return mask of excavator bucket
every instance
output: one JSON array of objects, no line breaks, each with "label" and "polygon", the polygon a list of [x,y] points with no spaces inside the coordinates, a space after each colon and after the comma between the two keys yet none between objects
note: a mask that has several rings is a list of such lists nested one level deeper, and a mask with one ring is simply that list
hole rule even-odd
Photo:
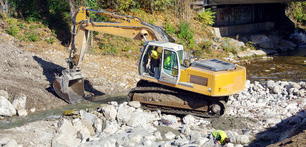
[{"label": "excavator bucket", "polygon": [[56,78],[53,82],[53,88],[57,95],[67,102],[71,104],[73,104],[78,103],[84,99],[84,77],[74,78],[67,74],[63,74],[62,76]]}]

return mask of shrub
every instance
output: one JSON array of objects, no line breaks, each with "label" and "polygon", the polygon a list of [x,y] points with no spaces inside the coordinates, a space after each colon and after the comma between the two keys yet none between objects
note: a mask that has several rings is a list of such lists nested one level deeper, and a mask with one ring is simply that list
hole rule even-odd
[{"label": "shrub", "polygon": [[212,26],[214,23],[215,16],[216,12],[214,12],[209,8],[207,9],[203,12],[199,13],[197,13],[195,19],[202,23],[206,25],[208,25]]},{"label": "shrub", "polygon": [[19,32],[19,29],[17,25],[15,24],[10,26],[6,29],[6,30],[8,34],[9,34],[15,37]]},{"label": "shrub", "polygon": [[27,37],[29,41],[34,42],[38,41],[39,39],[39,37],[37,33],[33,32],[29,34],[28,33]]},{"label": "shrub", "polygon": [[21,22],[17,25],[21,28],[19,29],[24,29],[25,25],[25,23]]},{"label": "shrub", "polygon": [[254,48],[254,43],[250,41],[248,41],[248,43],[247,41],[245,45],[249,48],[253,50],[256,50],[255,46]]},{"label": "shrub", "polygon": [[53,44],[55,41],[55,37],[49,37],[44,40],[49,44]]},{"label": "shrub", "polygon": [[194,33],[190,28],[190,24],[186,22],[180,22],[179,27],[179,31],[177,35],[178,37],[187,41],[188,41],[189,45],[194,45],[195,43],[194,37]]},{"label": "shrub", "polygon": [[175,26],[171,25],[169,21],[166,21],[164,24],[165,29],[167,33],[171,34],[175,34],[176,33],[176,29]]},{"label": "shrub", "polygon": [[291,3],[292,11],[293,15],[296,20],[296,21],[305,23],[306,21],[306,2],[293,2]]}]

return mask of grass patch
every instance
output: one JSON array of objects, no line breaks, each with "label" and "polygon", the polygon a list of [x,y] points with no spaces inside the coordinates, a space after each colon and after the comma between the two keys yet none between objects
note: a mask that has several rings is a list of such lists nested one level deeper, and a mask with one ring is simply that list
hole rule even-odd
[{"label": "grass patch", "polygon": [[6,30],[6,32],[10,35],[14,36],[15,37],[19,32],[19,27],[18,26],[14,24],[15,25],[10,25]]},{"label": "grass patch", "polygon": [[49,37],[44,40],[49,44],[51,44],[55,43],[56,38],[54,37]]},{"label": "grass patch", "polygon": [[36,32],[32,32],[26,35],[28,40],[29,41],[33,42],[37,42],[39,39],[39,37],[37,33]]}]

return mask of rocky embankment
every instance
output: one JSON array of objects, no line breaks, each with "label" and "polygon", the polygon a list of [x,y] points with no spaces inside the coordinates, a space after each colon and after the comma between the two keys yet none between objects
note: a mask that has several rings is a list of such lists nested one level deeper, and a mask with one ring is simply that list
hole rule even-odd
[{"label": "rocky embankment", "polygon": [[[109,147],[114,146],[210,146],[214,144],[209,140],[209,134],[218,128],[226,131],[232,142],[225,146],[235,146],[240,147],[245,145],[254,146],[265,146],[285,139],[293,135],[298,132],[300,128],[306,124],[306,114],[305,110],[306,106],[305,91],[306,87],[305,82],[294,83],[294,82],[269,81],[265,84],[261,84],[257,82],[253,83],[247,81],[245,89],[241,92],[230,97],[226,114],[219,118],[200,118],[189,115],[180,117],[169,114],[163,114],[158,111],[153,111],[143,110],[138,102],[126,102],[119,104],[115,101],[108,104],[103,104],[95,110],[89,111],[82,110],[73,112],[68,110],[59,120],[47,120],[36,122],[20,127],[0,131],[0,141],[1,145],[7,145],[11,143],[26,146],[105,146]],[[27,137],[27,133],[32,135]],[[34,139],[32,136],[38,136]],[[44,124],[43,126],[38,124]]]}]

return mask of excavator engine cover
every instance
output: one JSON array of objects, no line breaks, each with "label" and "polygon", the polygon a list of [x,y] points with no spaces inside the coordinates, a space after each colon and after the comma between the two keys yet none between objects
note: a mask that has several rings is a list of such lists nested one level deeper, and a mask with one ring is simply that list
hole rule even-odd
[{"label": "excavator engine cover", "polygon": [[84,77],[82,77],[81,73],[68,73],[67,71],[63,71],[63,75],[59,77],[55,77],[57,78],[53,81],[53,88],[57,95],[63,99],[67,102],[71,104],[73,104],[78,103],[84,99]]}]

